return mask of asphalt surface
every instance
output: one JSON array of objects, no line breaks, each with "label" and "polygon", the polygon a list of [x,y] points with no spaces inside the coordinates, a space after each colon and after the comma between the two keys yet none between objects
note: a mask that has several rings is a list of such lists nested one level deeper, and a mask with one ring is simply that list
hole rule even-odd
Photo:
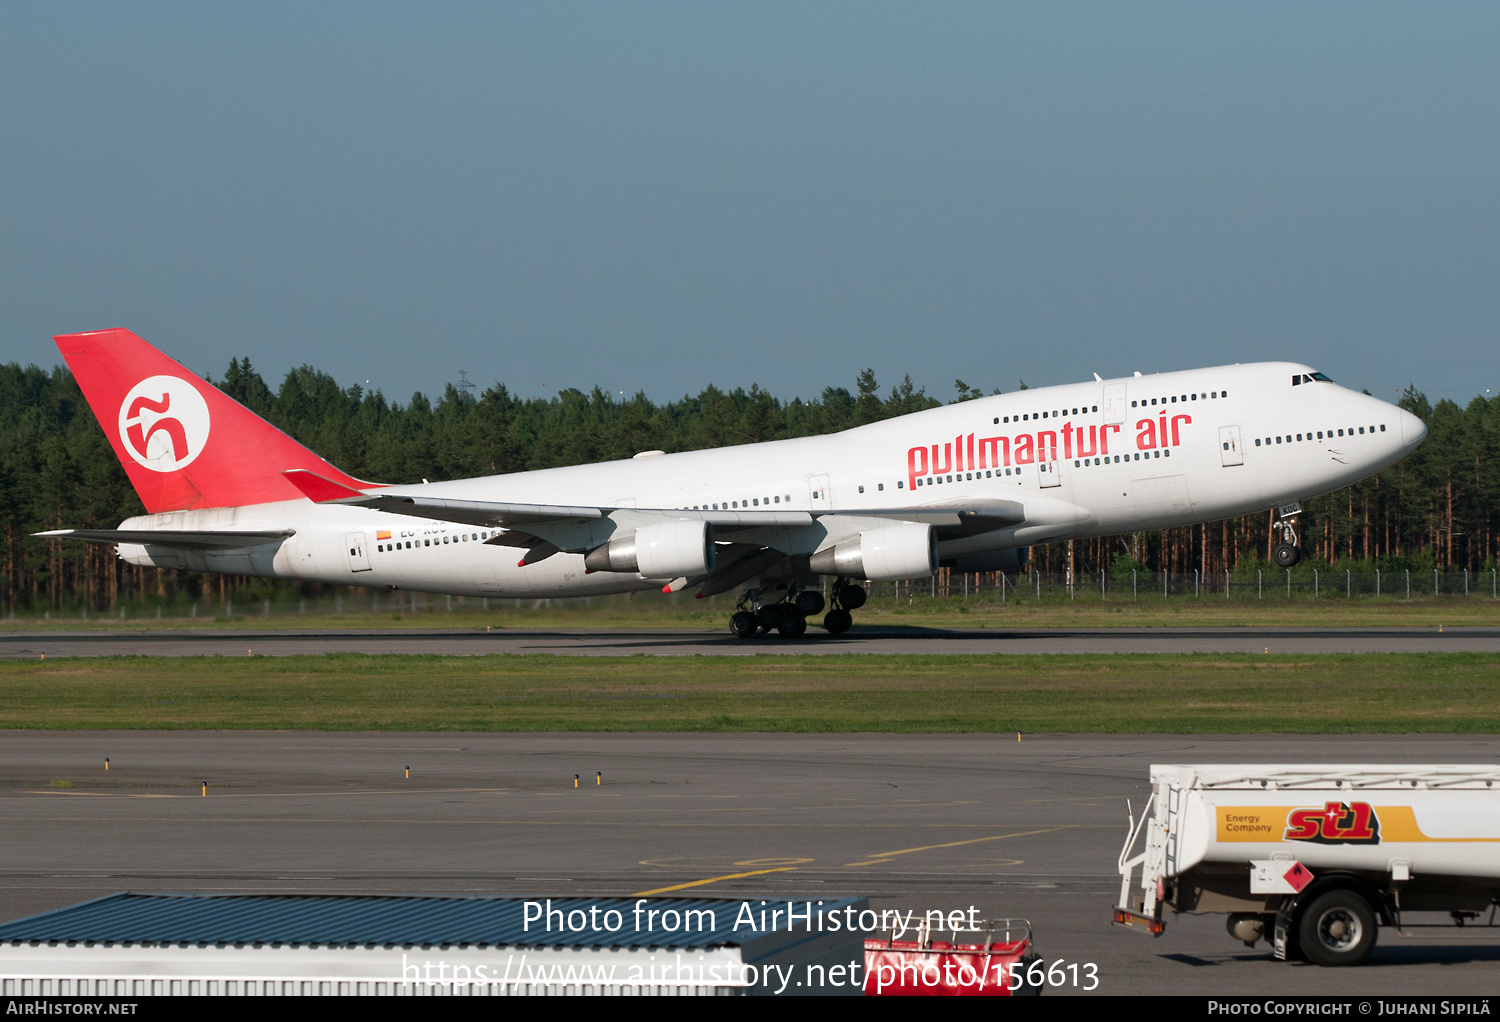
[{"label": "asphalt surface", "polygon": [[506,653],[588,656],[678,655],[843,654],[1258,653],[1500,652],[1500,628],[1410,628],[992,629],[869,628],[834,637],[815,628],[796,641],[771,634],[740,641],[723,630],[560,630],[260,631],[61,631],[0,633],[0,659],[35,659],[40,657],[142,655],[169,656],[272,656],[334,652],[465,655]]},{"label": "asphalt surface", "polygon": [[[643,894],[689,883],[689,894],[802,900],[867,895],[876,909],[975,910],[980,917],[1021,916],[1033,921],[1038,949],[1047,960],[1096,966],[1099,992],[1119,994],[1493,994],[1500,986],[1500,928],[1413,927],[1407,937],[1386,929],[1368,965],[1343,971],[1274,962],[1264,943],[1248,949],[1225,934],[1223,916],[1177,917],[1157,941],[1109,925],[1128,799],[1142,806],[1150,763],[1265,762],[1496,763],[1500,745],[1493,737],[1029,736],[1022,742],[997,736],[88,732],[0,732],[0,918],[14,918],[117,890],[463,892],[532,896]],[[1083,992],[1068,985],[1048,995]]]}]

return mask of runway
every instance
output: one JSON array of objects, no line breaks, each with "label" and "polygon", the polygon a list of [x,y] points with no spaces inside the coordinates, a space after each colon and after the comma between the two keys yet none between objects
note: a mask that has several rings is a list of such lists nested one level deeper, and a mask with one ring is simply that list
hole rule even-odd
[{"label": "runway", "polygon": [[1353,653],[1500,652],[1500,628],[1283,628],[955,629],[885,627],[860,629],[836,637],[815,629],[797,641],[770,634],[741,641],[723,630],[509,629],[369,631],[297,630],[60,631],[0,633],[0,659],[34,659],[39,657],[148,655],[157,656],[279,656],[329,653],[478,655],[493,654],[542,654],[580,656],[745,656],[763,654],[915,654],[940,655],[1154,653]]},{"label": "runway", "polygon": [[981,916],[1030,918],[1046,960],[1097,964],[1101,993],[1493,994],[1500,974],[1500,929],[1443,927],[1408,938],[1385,929],[1369,966],[1344,971],[1275,963],[1263,943],[1250,950],[1225,935],[1222,916],[1173,917],[1157,941],[1108,925],[1128,800],[1141,807],[1152,762],[1497,762],[1500,746],[1492,737],[1084,736],[802,735],[162,732],[0,732],[0,918],[13,918],[117,890],[467,892],[533,896],[624,895],[680,890],[699,895],[811,900],[844,895],[869,896],[875,908],[977,910]]}]

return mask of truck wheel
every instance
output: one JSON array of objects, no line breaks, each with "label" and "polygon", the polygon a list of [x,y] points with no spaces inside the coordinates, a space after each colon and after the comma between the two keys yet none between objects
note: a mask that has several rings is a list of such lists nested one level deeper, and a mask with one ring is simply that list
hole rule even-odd
[{"label": "truck wheel", "polygon": [[1374,913],[1366,900],[1352,890],[1333,890],[1319,896],[1303,912],[1297,929],[1302,952],[1311,963],[1326,966],[1344,966],[1358,964],[1366,958],[1376,943],[1377,925]]}]

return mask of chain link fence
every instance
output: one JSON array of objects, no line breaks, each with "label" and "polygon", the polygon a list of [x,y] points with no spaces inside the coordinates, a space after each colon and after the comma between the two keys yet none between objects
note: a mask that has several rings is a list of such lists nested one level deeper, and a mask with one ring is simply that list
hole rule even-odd
[{"label": "chain link fence", "polygon": [[1500,575],[1494,570],[1480,572],[1390,571],[1298,567],[1293,569],[1266,568],[1253,571],[1199,572],[1112,571],[1088,573],[1046,573],[1037,571],[961,573],[943,569],[936,576],[901,582],[865,583],[870,602],[913,602],[919,599],[969,599],[992,601],[1090,600],[1104,602],[1186,599],[1251,600],[1365,599],[1406,600],[1442,597],[1500,599]]}]

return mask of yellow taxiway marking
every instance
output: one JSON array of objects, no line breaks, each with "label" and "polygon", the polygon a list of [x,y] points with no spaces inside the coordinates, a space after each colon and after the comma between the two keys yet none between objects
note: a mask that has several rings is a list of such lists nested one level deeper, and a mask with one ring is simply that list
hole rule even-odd
[{"label": "yellow taxiway marking", "polygon": [[[434,789],[406,788],[402,789],[355,791],[272,792],[216,791],[209,797],[224,798],[272,798],[339,797],[374,795],[408,795],[464,793],[485,793],[508,792],[514,790],[505,788],[468,788]],[[197,798],[202,796],[195,794],[79,791],[44,789],[22,791],[22,795],[47,795],[100,798]]]},{"label": "yellow taxiway marking", "polygon": [[876,854],[870,860],[843,864],[847,867],[880,865],[887,862],[894,857],[912,853],[967,845],[1045,833],[1066,829],[1073,829],[1071,824],[1001,835],[996,835],[978,838],[911,848]]},{"label": "yellow taxiway marking", "polygon": [[795,871],[798,867],[781,867],[777,868],[763,869],[704,879],[681,884],[636,893],[630,897],[645,897],[712,884],[717,882],[779,872]]}]

